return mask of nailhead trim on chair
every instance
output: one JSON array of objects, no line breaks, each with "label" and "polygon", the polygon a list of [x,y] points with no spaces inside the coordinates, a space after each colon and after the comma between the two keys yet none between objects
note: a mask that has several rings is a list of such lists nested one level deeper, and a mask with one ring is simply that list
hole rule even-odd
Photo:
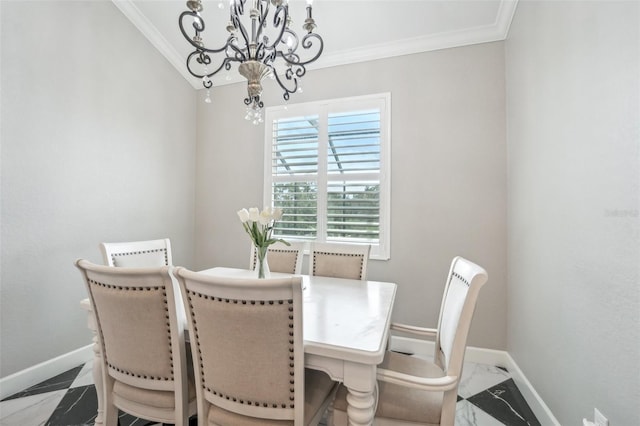
[{"label": "nailhead trim on chair", "polygon": [[[200,365],[201,373],[204,377],[204,364],[203,364],[197,325],[193,312],[192,298],[196,297],[219,302],[248,305],[273,305],[276,303],[280,305],[287,303],[290,305],[294,304],[292,299],[284,300],[254,301],[221,298],[202,294],[191,290],[187,290],[187,294],[190,307],[190,314],[194,325],[194,329],[198,351],[198,357]],[[294,394],[295,390],[294,386],[295,380],[293,379],[294,373],[294,367],[293,326],[293,306],[288,307],[290,313],[289,334],[290,338],[289,342],[290,376],[292,377],[289,382],[291,386],[289,399],[293,402],[289,405],[290,409],[295,407],[294,400]],[[224,394],[203,386],[203,389],[217,396],[242,404],[266,407],[272,406],[274,408],[278,408],[278,404],[254,401],[246,401]],[[286,408],[286,404],[280,404],[282,408]]]},{"label": "nailhead trim on chair", "polygon": [[363,267],[364,259],[363,255],[354,253],[343,253],[329,252],[317,251],[313,253],[313,271],[315,276],[316,270],[316,255],[320,254],[321,255],[343,256],[350,257],[360,257],[360,272],[359,279],[362,279]]},{"label": "nailhead trim on chair", "polygon": [[470,283],[464,277],[459,274],[455,272],[452,273],[452,278],[454,277],[459,279],[460,280],[465,284],[468,286],[470,286]]},{"label": "nailhead trim on chair", "polygon": [[[104,337],[102,334],[101,327],[99,327],[101,335],[102,347],[102,354],[104,354],[105,362],[109,368],[129,376],[153,380],[161,380],[168,381],[173,380],[173,376],[174,372],[173,367],[173,358],[171,336],[170,329],[168,305],[167,299],[166,290],[163,286],[150,286],[140,287],[118,286],[104,283],[89,279],[89,283],[95,285],[109,289],[114,289],[128,291],[157,291],[162,290],[167,330],[169,345],[171,377],[159,377],[135,374],[129,371],[120,368],[110,363],[106,358],[106,352],[104,346]],[[97,308],[95,307],[95,303],[92,302],[94,307],[94,311],[98,321],[100,322]]]},{"label": "nailhead trim on chair", "polygon": [[164,252],[165,264],[165,266],[169,266],[168,263],[167,249],[165,248],[162,248],[158,249],[154,249],[137,251],[129,252],[116,253],[112,253],[112,262],[115,264],[116,257],[121,256],[138,255],[142,254],[160,252]]}]

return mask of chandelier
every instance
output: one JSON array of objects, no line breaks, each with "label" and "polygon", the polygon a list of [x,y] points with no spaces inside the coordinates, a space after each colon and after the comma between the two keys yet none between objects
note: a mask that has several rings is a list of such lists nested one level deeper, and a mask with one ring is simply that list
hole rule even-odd
[{"label": "chandelier", "polygon": [[[179,26],[184,38],[196,49],[189,54],[186,62],[188,71],[202,82],[207,91],[205,102],[210,103],[211,77],[222,70],[230,71],[233,63],[238,63],[238,72],[247,79],[247,97],[243,100],[248,110],[245,118],[256,124],[262,122],[262,109],[264,105],[261,99],[263,78],[269,77],[277,82],[283,91],[283,98],[288,101],[291,93],[302,90],[298,81],[306,74],[306,66],[318,59],[323,50],[324,44],[320,35],[313,33],[316,25],[312,15],[312,0],[306,0],[306,18],[302,27],[307,33],[300,39],[290,27],[289,0],[229,0],[229,21],[225,29],[229,34],[224,44],[216,48],[206,47],[203,38],[205,23],[201,15],[203,9],[202,0],[190,0],[186,2],[188,10],[180,15]],[[193,36],[188,36],[185,25],[193,28]],[[245,15],[245,5],[249,2],[248,19]],[[220,2],[219,7],[225,7]]]}]

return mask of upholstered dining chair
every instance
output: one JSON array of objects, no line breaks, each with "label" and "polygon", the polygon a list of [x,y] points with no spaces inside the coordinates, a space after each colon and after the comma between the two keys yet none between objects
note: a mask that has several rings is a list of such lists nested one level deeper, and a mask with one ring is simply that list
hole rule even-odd
[{"label": "upholstered dining chair", "polygon": [[335,394],[336,384],[323,372],[305,369],[302,327],[302,277],[296,276],[281,278],[251,279],[210,276],[177,267],[175,273],[180,286],[187,313],[196,379],[199,425],[242,426],[317,425]]},{"label": "upholstered dining chair", "polygon": [[[300,242],[289,242],[290,246],[280,242],[277,242],[269,246],[267,253],[267,260],[270,272],[277,272],[293,274],[298,275],[302,273],[302,267],[304,243]],[[253,270],[256,268],[257,260],[257,250],[252,243],[251,248],[250,269]]]},{"label": "upholstered dining chair", "polygon": [[371,245],[365,245],[338,243],[311,243],[309,254],[309,275],[362,280],[366,280],[367,266]]},{"label": "upholstered dining chair", "polygon": [[172,266],[171,244],[169,239],[158,239],[155,240],[108,243],[101,243],[100,247],[105,265],[120,267],[149,267]]},{"label": "upholstered dining chair", "polygon": [[185,342],[185,328],[178,325],[175,306],[180,301],[178,288],[172,284],[169,267],[145,268],[119,268],[92,264],[85,260],[79,260],[74,264],[82,273],[91,302],[101,354],[102,386],[102,390],[103,421],[106,426],[115,426],[118,422],[118,409],[134,416],[152,421],[187,426],[189,417],[196,414],[196,394],[193,376],[189,374]]},{"label": "upholstered dining chair", "polygon": [[[104,264],[108,266],[119,267],[145,268],[150,267],[172,266],[172,253],[170,239],[162,239],[126,242],[100,243],[99,247],[103,257]],[[179,325],[186,329],[186,317],[183,304],[181,302],[176,304],[176,311]],[[173,277],[175,291],[179,294],[177,283]]]},{"label": "upholstered dining chair", "polygon": [[[480,289],[486,283],[488,276],[483,268],[461,257],[455,257],[452,262],[445,286],[437,329],[425,328],[401,324],[392,324],[391,329],[435,340],[434,362],[408,355],[388,351],[377,370],[378,388],[378,403],[375,415],[376,426],[393,425],[454,425],[458,388],[462,371],[467,338]],[[347,391],[342,385],[337,394],[334,405],[333,425],[347,425]]]}]

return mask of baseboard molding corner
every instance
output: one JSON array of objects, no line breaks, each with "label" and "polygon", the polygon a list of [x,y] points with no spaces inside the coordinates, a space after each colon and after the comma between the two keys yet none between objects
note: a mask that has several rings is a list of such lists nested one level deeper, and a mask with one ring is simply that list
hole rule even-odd
[{"label": "baseboard molding corner", "polygon": [[[551,411],[526,377],[515,361],[507,351],[473,347],[467,347],[465,355],[465,361],[489,365],[493,365],[506,368],[510,373],[514,381],[536,417],[543,426],[561,426]],[[392,336],[390,342],[390,349],[395,351],[413,354],[432,356],[434,349],[434,342],[398,336]]]},{"label": "baseboard molding corner", "polygon": [[88,345],[25,369],[0,379],[0,400],[5,398],[39,383],[93,359],[93,344]]},{"label": "baseboard molding corner", "polygon": [[514,381],[536,417],[540,422],[542,426],[561,426],[560,422],[555,417],[551,411],[524,374],[515,361],[508,352],[505,352],[509,364],[507,368],[511,374]]}]

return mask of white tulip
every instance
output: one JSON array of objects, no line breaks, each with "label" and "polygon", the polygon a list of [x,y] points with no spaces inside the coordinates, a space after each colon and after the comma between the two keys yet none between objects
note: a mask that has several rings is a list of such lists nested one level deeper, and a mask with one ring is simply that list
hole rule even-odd
[{"label": "white tulip", "polygon": [[268,225],[272,219],[272,217],[270,213],[267,209],[265,209],[260,213],[259,220],[259,221],[261,225]]},{"label": "white tulip", "polygon": [[272,216],[273,214],[273,219],[277,221],[281,219],[283,214],[283,213],[282,209],[278,208],[274,208],[273,211]]},{"label": "white tulip", "polygon": [[260,212],[257,207],[253,207],[248,210],[249,214],[249,220],[255,222],[259,221],[260,216]]},{"label": "white tulip", "polygon": [[245,207],[237,212],[238,216],[242,223],[244,223],[248,221],[249,219],[249,213]]}]

